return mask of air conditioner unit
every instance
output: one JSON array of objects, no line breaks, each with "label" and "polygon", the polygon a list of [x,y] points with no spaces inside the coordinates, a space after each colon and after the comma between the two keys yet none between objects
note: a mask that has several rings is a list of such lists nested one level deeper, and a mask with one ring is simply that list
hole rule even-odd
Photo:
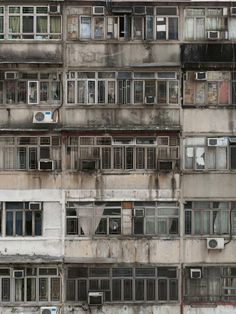
[{"label": "air conditioner unit", "polygon": [[59,312],[59,311],[58,307],[53,306],[51,307],[41,307],[40,310],[40,314],[58,314]]},{"label": "air conditioner unit", "polygon": [[156,97],[154,96],[149,96],[145,97],[145,103],[148,104],[152,104],[156,103]]},{"label": "air conditioner unit", "polygon": [[210,146],[214,146],[212,147],[218,146],[218,138],[208,138],[207,141],[207,145]]},{"label": "air conditioner unit", "polygon": [[232,7],[231,6],[230,11],[231,16],[235,16],[236,14],[236,7]]},{"label": "air conditioner unit", "polygon": [[51,111],[37,111],[33,113],[33,123],[56,123],[56,120],[53,120],[53,112]]},{"label": "air conditioner unit", "polygon": [[195,268],[191,268],[193,269],[190,269],[190,278],[193,279],[200,279],[202,276],[202,270],[198,268],[199,269]]},{"label": "air conditioner unit", "polygon": [[105,9],[104,11],[104,6],[94,6],[93,9],[93,14],[96,15],[104,15]]},{"label": "air conditioner unit", "polygon": [[89,292],[88,295],[88,304],[91,305],[102,305],[103,303],[103,292]]},{"label": "air conditioner unit", "polygon": [[97,159],[81,159],[79,162],[79,169],[83,171],[93,171],[98,170],[99,166],[99,160]]},{"label": "air conditioner unit", "polygon": [[207,238],[207,249],[212,250],[220,250],[224,249],[224,238]]},{"label": "air conditioner unit", "polygon": [[5,79],[8,80],[16,80],[18,77],[18,72],[14,71],[9,71],[5,72]]},{"label": "air conditioner unit", "polygon": [[29,202],[29,210],[41,210],[42,208],[42,203],[40,202]]},{"label": "air conditioner unit", "polygon": [[162,171],[166,171],[167,172],[172,170],[173,168],[173,162],[168,160],[164,161],[158,161],[158,170]]},{"label": "air conditioner unit", "polygon": [[55,170],[55,162],[54,160],[46,159],[40,159],[38,163],[38,170],[45,171],[51,171]]},{"label": "air conditioner unit", "polygon": [[135,6],[134,9],[134,14],[142,14],[140,15],[146,14],[146,7],[144,6]]},{"label": "air conditioner unit", "polygon": [[133,216],[136,217],[144,217],[144,209],[142,208],[135,208],[133,211]]},{"label": "air conditioner unit", "polygon": [[13,273],[13,277],[16,278],[23,278],[24,276],[24,270],[14,270]]},{"label": "air conditioner unit", "polygon": [[207,141],[207,145],[211,147],[217,147],[215,146],[223,147],[227,147],[228,143],[228,139],[226,138],[208,138]]},{"label": "air conditioner unit", "polygon": [[52,14],[60,14],[61,12],[61,8],[59,4],[58,5],[56,4],[51,4],[53,5],[49,5],[49,13]]},{"label": "air conditioner unit", "polygon": [[207,34],[207,38],[211,40],[215,40],[220,39],[220,32],[218,31],[208,31]]},{"label": "air conditioner unit", "polygon": [[206,80],[207,78],[207,73],[205,72],[196,72],[195,75],[195,79],[198,80]]}]

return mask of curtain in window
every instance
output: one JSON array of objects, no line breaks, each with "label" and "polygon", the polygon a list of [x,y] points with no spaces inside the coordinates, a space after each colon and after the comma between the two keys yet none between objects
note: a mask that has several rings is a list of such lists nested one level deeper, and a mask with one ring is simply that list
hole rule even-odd
[{"label": "curtain in window", "polygon": [[37,17],[37,21],[36,32],[39,33],[46,33],[48,32],[47,27],[48,23],[47,18],[48,20],[47,16],[39,16]]},{"label": "curtain in window", "polygon": [[194,19],[192,18],[186,18],[185,23],[185,34],[186,40],[190,40],[194,38]]},{"label": "curtain in window", "polygon": [[83,231],[85,236],[94,235],[103,214],[105,206],[104,205],[100,206],[95,206],[94,208],[92,204],[91,204],[81,207],[77,207],[76,210],[77,216],[79,219],[79,224]]},{"label": "curtain in window", "polygon": [[60,16],[54,16],[50,17],[50,33],[61,33],[61,20]]},{"label": "curtain in window", "polygon": [[20,33],[20,17],[18,16],[10,16],[9,19],[9,33]]}]

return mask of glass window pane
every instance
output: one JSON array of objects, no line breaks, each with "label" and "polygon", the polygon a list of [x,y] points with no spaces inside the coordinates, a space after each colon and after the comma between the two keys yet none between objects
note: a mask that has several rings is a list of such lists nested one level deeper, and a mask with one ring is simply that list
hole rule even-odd
[{"label": "glass window pane", "polygon": [[25,214],[25,235],[31,236],[32,234],[32,211],[26,211]]},{"label": "glass window pane", "polygon": [[143,81],[135,81],[134,84],[134,103],[142,103],[143,101]]},{"label": "glass window pane", "polygon": [[51,16],[50,19],[50,33],[53,34],[57,34],[59,33],[60,35],[61,31],[61,17],[59,16]]},{"label": "glass window pane", "polygon": [[54,301],[59,301],[60,299],[60,278],[51,278],[51,300]]},{"label": "glass window pane", "polygon": [[108,81],[108,101],[109,105],[111,103],[115,103],[115,82],[113,81]]},{"label": "glass window pane", "polygon": [[41,34],[48,33],[48,28],[47,30],[48,24],[48,17],[46,16],[37,16],[36,31],[37,33]]},{"label": "glass window pane", "polygon": [[138,235],[139,234],[144,234],[144,219],[141,217],[135,217],[134,220],[134,234]]},{"label": "glass window pane", "polygon": [[178,38],[178,18],[176,17],[177,18],[171,17],[173,18],[169,18],[169,25],[168,34],[169,38],[167,39],[172,40],[177,40]]},{"label": "glass window pane", "polygon": [[6,212],[6,235],[9,236],[13,235],[13,212]]},{"label": "glass window pane", "polygon": [[157,97],[157,102],[160,103],[167,103],[167,88],[166,84],[168,83],[165,82],[158,82]]},{"label": "glass window pane", "polygon": [[77,89],[78,97],[77,95],[78,99],[77,97],[78,100],[78,103],[85,103],[85,99],[86,91],[85,81],[78,81],[77,84],[78,84]]},{"label": "glass window pane", "polygon": [[16,235],[22,235],[23,233],[23,213],[21,212],[16,212],[16,222],[15,220],[16,226]]},{"label": "glass window pane", "polygon": [[24,279],[15,279],[15,301],[17,302],[24,301]]},{"label": "glass window pane", "polygon": [[95,81],[88,81],[88,103],[95,103]]},{"label": "glass window pane", "polygon": [[170,81],[169,84],[169,103],[173,104],[177,104],[178,102],[178,82],[174,81]]},{"label": "glass window pane", "polygon": [[9,33],[20,33],[20,16],[10,16],[9,19]]},{"label": "glass window pane", "polygon": [[2,302],[9,302],[10,300],[10,278],[2,278],[2,293],[1,291]]},{"label": "glass window pane", "polygon": [[173,280],[173,279],[169,281],[169,299],[172,300],[178,300],[178,280]]},{"label": "glass window pane", "polygon": [[167,300],[167,280],[165,279],[159,279],[158,282],[158,300],[161,301]]},{"label": "glass window pane", "polygon": [[155,300],[155,279],[148,279],[146,282],[147,288],[146,286],[147,290],[147,300],[150,301]]},{"label": "glass window pane", "polygon": [[144,279],[136,279],[135,282],[135,299],[136,301],[140,301],[144,300]]},{"label": "glass window pane", "polygon": [[86,280],[79,280],[78,283],[78,301],[87,301],[87,284]]},{"label": "glass window pane", "polygon": [[46,278],[39,278],[39,301],[47,301],[48,299],[48,279]]},{"label": "glass window pane", "polygon": [[121,279],[113,279],[112,282],[112,300],[115,301],[120,301],[121,299]]},{"label": "glass window pane", "polygon": [[34,32],[33,25],[33,16],[23,16],[23,33],[32,33]]},{"label": "glass window pane", "polygon": [[98,103],[105,103],[105,81],[98,81]]},{"label": "glass window pane", "polygon": [[38,82],[29,81],[28,84],[28,100],[29,104],[38,104]]},{"label": "glass window pane", "polygon": [[34,213],[35,221],[35,236],[39,236],[42,235],[42,213],[38,211]]},{"label": "glass window pane", "polygon": [[75,103],[75,82],[73,81],[68,81],[67,84],[67,102],[70,103]]},{"label": "glass window pane", "polygon": [[166,33],[167,29],[166,24],[166,18],[162,17],[158,17],[156,21],[157,32],[156,35],[157,39],[164,40],[166,40]]},{"label": "glass window pane", "polygon": [[69,301],[75,301],[75,280],[67,280],[66,285],[66,300]]},{"label": "glass window pane", "polygon": [[146,39],[151,40],[152,40],[154,35],[153,32],[153,16],[146,16]]},{"label": "glass window pane", "polygon": [[80,28],[80,38],[85,39],[90,39],[91,37],[91,18],[89,17],[81,17]]},{"label": "glass window pane", "polygon": [[124,282],[124,300],[126,301],[130,301],[134,298],[132,296],[133,288],[133,281],[130,279],[126,279],[122,282]]},{"label": "glass window pane", "polygon": [[36,301],[36,278],[27,278],[27,285],[26,289],[28,290],[26,292],[27,296],[26,294],[27,301]]},{"label": "glass window pane", "polygon": [[102,17],[95,17],[93,21],[94,21],[94,38],[97,39],[103,39],[104,37],[104,18]]},{"label": "glass window pane", "polygon": [[60,86],[61,86],[60,82],[56,81],[54,81],[53,83],[52,81],[51,88],[51,95],[52,101],[56,101],[55,102],[60,100],[61,98],[61,90]]}]

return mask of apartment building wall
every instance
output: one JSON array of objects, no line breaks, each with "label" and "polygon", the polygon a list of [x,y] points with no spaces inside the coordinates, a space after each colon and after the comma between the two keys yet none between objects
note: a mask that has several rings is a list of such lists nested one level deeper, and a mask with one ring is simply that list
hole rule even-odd
[{"label": "apartment building wall", "polygon": [[[0,186],[1,215],[0,260],[0,313],[43,313],[43,307],[58,307],[62,313],[128,313],[183,314],[234,313],[234,203],[235,199],[233,150],[234,120],[233,72],[234,68],[234,17],[231,12],[232,3],[190,2],[160,3],[146,2],[152,21],[153,35],[147,32],[146,15],[133,13],[142,3],[117,1],[113,3],[64,1],[56,4],[61,6],[61,13],[49,14],[44,4],[21,3],[19,12],[9,8],[11,3],[4,4],[5,28],[0,53],[0,136],[1,175]],[[219,33],[220,39],[209,40],[205,29],[203,37],[196,38],[198,31],[186,36],[187,19],[206,21],[209,14],[225,20]],[[23,28],[17,36],[9,29],[11,21],[19,15],[23,26],[25,17],[34,17],[34,35],[25,34]],[[100,306],[88,305],[89,291],[96,292],[103,291],[104,303]],[[217,99],[208,103],[208,85],[216,82],[222,90]],[[221,250],[209,250],[206,243],[208,237],[225,239]],[[208,148],[208,137],[223,140],[221,155]],[[39,111],[49,112],[48,124],[37,121],[35,113]],[[105,6],[105,19],[93,11],[95,6]],[[205,98],[198,96],[199,82],[205,84]],[[206,72],[208,77],[196,83],[196,72]],[[19,76],[7,80],[5,72],[17,72]],[[205,211],[209,212],[210,227],[205,229]],[[196,17],[187,8],[204,9]],[[178,31],[171,33],[171,23],[178,22]],[[41,16],[47,23],[47,36],[40,21]],[[197,271],[201,278],[191,278],[191,270]],[[34,6],[34,12],[22,10],[24,6]],[[219,12],[208,12],[206,7],[219,8]],[[159,13],[157,8],[163,8],[172,13]],[[60,15],[62,31],[58,31]],[[199,211],[202,218],[196,223]]]}]

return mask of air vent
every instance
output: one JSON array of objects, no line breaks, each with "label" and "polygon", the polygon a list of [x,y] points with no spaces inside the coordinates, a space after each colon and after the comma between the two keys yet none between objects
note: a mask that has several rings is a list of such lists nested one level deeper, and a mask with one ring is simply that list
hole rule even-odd
[{"label": "air vent", "polygon": [[208,31],[207,34],[207,38],[211,40],[216,40],[220,38],[220,32],[218,31]]},{"label": "air vent", "polygon": [[195,79],[198,80],[206,80],[207,78],[207,73],[205,72],[196,72],[195,75]]},{"label": "air vent", "polygon": [[156,103],[156,99],[155,96],[149,96],[145,97],[145,103],[148,104],[152,104]]},{"label": "air vent", "polygon": [[55,170],[55,162],[54,160],[46,159],[40,159],[38,163],[38,170],[45,171],[51,171]]},{"label": "air vent", "polygon": [[60,14],[61,13],[60,6],[61,5],[51,4],[53,5],[49,5],[49,13],[52,14]]},{"label": "air vent", "polygon": [[41,204],[42,206],[41,202],[29,202],[29,210],[41,210]]},{"label": "air vent", "polygon": [[5,72],[5,79],[8,80],[16,80],[18,77],[18,72],[14,71],[9,71]]},{"label": "air vent", "polygon": [[16,278],[23,278],[24,276],[24,271],[22,270],[14,270],[13,273],[13,277]]},{"label": "air vent", "polygon": [[97,306],[98,305],[102,305],[103,303],[103,292],[89,292],[88,295],[88,304],[91,305]]},{"label": "air vent", "polygon": [[190,278],[193,279],[200,279],[202,277],[202,273],[201,269],[197,268],[199,269],[195,268],[191,268],[193,269],[190,269]]},{"label": "air vent", "polygon": [[93,14],[96,15],[104,15],[104,7],[102,6],[94,6],[93,9]]}]

